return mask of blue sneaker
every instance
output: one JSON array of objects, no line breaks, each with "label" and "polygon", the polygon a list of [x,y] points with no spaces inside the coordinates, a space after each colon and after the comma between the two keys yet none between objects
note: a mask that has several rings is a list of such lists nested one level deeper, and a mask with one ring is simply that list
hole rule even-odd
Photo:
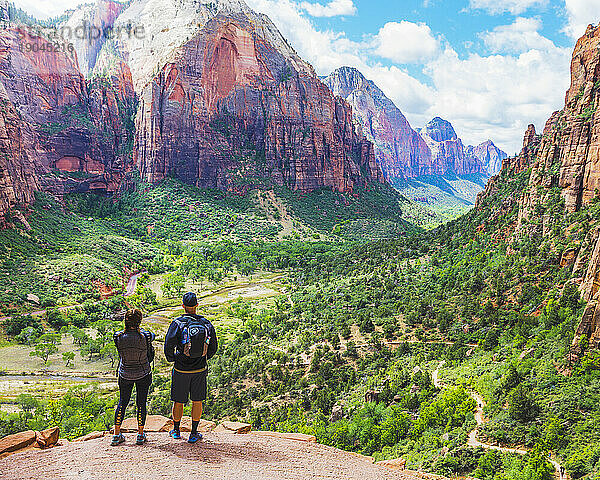
[{"label": "blue sneaker", "polygon": [[125,439],[123,435],[121,434],[117,434],[119,435],[114,435],[111,442],[111,446],[117,446],[125,442]]},{"label": "blue sneaker", "polygon": [[146,434],[144,433],[138,435],[137,434],[136,445],[140,445],[144,444],[147,440]]},{"label": "blue sneaker", "polygon": [[179,430],[176,430],[174,429],[170,431],[169,434],[173,439],[181,439],[181,435]]},{"label": "blue sneaker", "polygon": [[197,433],[192,433],[194,432],[190,433],[188,440],[188,443],[195,443],[203,438],[202,434],[195,432]]}]

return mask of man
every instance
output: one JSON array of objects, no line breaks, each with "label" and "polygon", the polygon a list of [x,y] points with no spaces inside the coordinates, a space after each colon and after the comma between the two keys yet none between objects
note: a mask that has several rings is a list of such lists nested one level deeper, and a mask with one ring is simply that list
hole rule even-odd
[{"label": "man", "polygon": [[175,439],[181,439],[180,426],[184,406],[190,397],[192,403],[192,430],[188,439],[188,443],[194,443],[201,439],[202,435],[197,431],[203,408],[202,401],[206,400],[207,390],[207,361],[213,357],[218,347],[216,332],[210,321],[196,314],[198,303],[196,295],[192,292],[188,292],[183,297],[183,307],[186,313],[172,322],[165,337],[164,352],[167,360],[175,363],[172,373],[171,396],[173,403],[172,415],[174,426],[169,435]]}]

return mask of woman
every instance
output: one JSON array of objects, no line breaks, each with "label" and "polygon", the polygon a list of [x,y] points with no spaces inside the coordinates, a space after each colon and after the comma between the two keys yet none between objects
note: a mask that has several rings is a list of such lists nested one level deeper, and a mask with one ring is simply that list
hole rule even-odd
[{"label": "woman", "polygon": [[136,398],[138,429],[136,444],[140,445],[147,441],[144,431],[147,409],[146,405],[152,378],[150,364],[154,358],[154,350],[152,343],[155,337],[153,333],[140,329],[142,314],[137,308],[126,312],[124,320],[125,330],[114,334],[114,341],[120,357],[118,371],[118,382],[120,395],[119,402],[116,408],[114,434],[111,445],[115,446],[123,443],[125,439],[120,430],[121,424],[124,418],[125,412],[131,398],[133,386],[136,385]]}]

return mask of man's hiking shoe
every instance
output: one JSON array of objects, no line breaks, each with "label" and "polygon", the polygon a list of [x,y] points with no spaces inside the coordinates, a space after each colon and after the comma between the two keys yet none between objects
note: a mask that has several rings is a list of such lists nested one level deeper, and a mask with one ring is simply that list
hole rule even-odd
[{"label": "man's hiking shoe", "polygon": [[125,443],[125,437],[121,434],[117,434],[119,435],[114,435],[111,444],[111,446],[116,446],[122,444],[124,441]]},{"label": "man's hiking shoe", "polygon": [[141,433],[143,434],[138,434],[136,440],[136,445],[141,445],[147,441],[147,438],[145,433]]},{"label": "man's hiking shoe", "polygon": [[173,439],[181,439],[181,435],[179,430],[176,430],[174,429],[170,431],[169,434]]},{"label": "man's hiking shoe", "polygon": [[196,432],[197,433],[190,433],[188,440],[188,443],[195,443],[203,438],[201,434]]}]

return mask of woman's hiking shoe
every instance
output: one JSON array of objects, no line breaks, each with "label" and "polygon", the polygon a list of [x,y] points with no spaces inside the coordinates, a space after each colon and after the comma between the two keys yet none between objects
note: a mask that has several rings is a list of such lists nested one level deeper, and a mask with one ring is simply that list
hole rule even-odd
[{"label": "woman's hiking shoe", "polygon": [[203,438],[201,434],[196,432],[197,433],[191,432],[188,439],[188,443],[195,443]]},{"label": "woman's hiking shoe", "polygon": [[169,434],[173,439],[181,439],[181,435],[179,430],[174,429],[170,431]]},{"label": "woman's hiking shoe", "polygon": [[141,433],[143,434],[138,434],[136,440],[136,445],[141,445],[147,441],[147,438],[145,433]]},{"label": "woman's hiking shoe", "polygon": [[116,446],[122,444],[124,441],[125,443],[125,437],[121,434],[117,434],[119,435],[113,435],[113,440],[112,438],[111,446]]}]

